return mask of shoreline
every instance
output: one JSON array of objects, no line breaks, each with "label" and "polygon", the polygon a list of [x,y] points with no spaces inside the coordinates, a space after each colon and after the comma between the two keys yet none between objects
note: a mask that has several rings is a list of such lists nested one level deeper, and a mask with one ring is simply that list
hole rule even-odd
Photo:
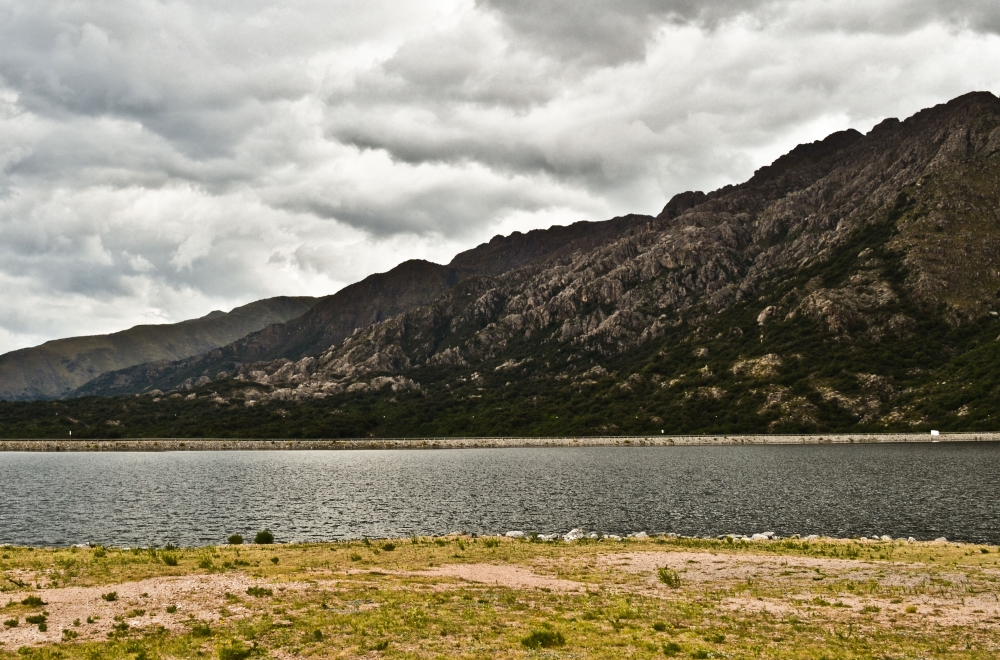
[{"label": "shoreline", "polygon": [[174,438],[88,439],[20,439],[0,440],[0,452],[115,452],[215,451],[362,450],[388,450],[501,448],[721,446],[754,445],[876,444],[980,442],[1000,442],[1000,432],[955,432],[932,436],[927,433],[871,433],[796,435],[740,435],[593,437],[542,437],[536,438],[514,437],[322,439],[185,439]]}]

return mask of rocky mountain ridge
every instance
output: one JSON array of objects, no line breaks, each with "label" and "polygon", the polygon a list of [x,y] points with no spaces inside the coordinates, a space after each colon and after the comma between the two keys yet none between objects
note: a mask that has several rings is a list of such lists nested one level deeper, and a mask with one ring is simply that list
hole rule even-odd
[{"label": "rocky mountain ridge", "polygon": [[208,352],[184,360],[152,362],[109,373],[82,385],[73,395],[120,395],[155,389],[191,388],[208,382],[233,376],[246,364],[269,360],[296,360],[315,355],[344,340],[356,331],[429,303],[464,279],[475,275],[496,275],[568,249],[584,249],[604,242],[651,218],[644,216],[630,215],[604,222],[581,222],[523,233],[517,232],[507,237],[495,236],[491,241],[459,254],[447,266],[420,260],[407,261],[385,273],[375,274],[332,295],[322,298],[306,313],[285,323],[272,325]]},{"label": "rocky mountain ridge", "polygon": [[[238,379],[276,387],[274,398],[321,396],[342,391],[369,374],[386,374],[368,384],[373,387],[385,386],[394,374],[393,387],[411,387],[413,375],[423,366],[448,365],[465,367],[503,358],[516,342],[536,334],[604,355],[621,353],[658,338],[684,320],[691,322],[752,298],[781,273],[804,269],[824,261],[855,232],[890,221],[897,224],[889,246],[900,251],[910,274],[902,284],[909,295],[927,307],[941,304],[955,324],[994,311],[999,284],[1000,244],[994,231],[972,237],[961,231],[973,222],[997,222],[995,189],[978,196],[969,183],[986,173],[977,159],[990,159],[1000,148],[1000,102],[990,94],[974,94],[917,114],[904,122],[886,120],[865,136],[853,130],[834,134],[822,141],[799,147],[758,172],[748,182],[709,194],[687,193],[672,200],[659,216],[609,244],[568,256],[561,255],[492,277],[469,278],[430,304],[376,325],[313,357],[247,364],[235,375]],[[898,296],[871,250],[858,253],[850,279],[833,288],[813,283],[790,292],[780,304],[761,308],[758,318],[763,331],[773,317],[807,316],[841,337],[862,332],[877,340],[904,339],[914,320],[903,313],[885,313]],[[956,189],[970,194],[954,199]],[[962,269],[947,266],[961,259]],[[962,209],[961,219],[950,210]]]}]

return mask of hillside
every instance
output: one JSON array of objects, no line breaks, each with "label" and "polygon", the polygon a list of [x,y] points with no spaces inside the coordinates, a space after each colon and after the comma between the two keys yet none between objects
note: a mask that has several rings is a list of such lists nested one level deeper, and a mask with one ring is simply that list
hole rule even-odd
[{"label": "hillside", "polygon": [[299,316],[311,309],[316,299],[305,297],[278,297],[250,303],[226,313],[215,311],[202,318],[171,324],[137,326],[117,333],[61,339],[47,342],[39,346],[13,351],[0,356],[0,399],[15,400],[47,399],[64,395],[102,373],[154,360],[175,360],[207,351],[275,323],[280,323]]},{"label": "hillside", "polygon": [[972,93],[903,120],[887,119],[865,135],[849,129],[792,150],[742,184],[675,196],[657,218],[634,216],[627,226],[537,253],[499,270],[483,267],[462,277],[427,303],[361,329],[313,354],[274,351],[256,360],[233,360],[234,371],[203,369],[189,394],[134,396],[124,409],[115,399],[80,398],[57,409],[0,408],[3,434],[62,436],[72,423],[100,435],[110,414],[125,434],[263,436],[435,435],[671,433],[920,429],[989,429],[1000,412],[1000,347],[1000,100],[988,93]]}]

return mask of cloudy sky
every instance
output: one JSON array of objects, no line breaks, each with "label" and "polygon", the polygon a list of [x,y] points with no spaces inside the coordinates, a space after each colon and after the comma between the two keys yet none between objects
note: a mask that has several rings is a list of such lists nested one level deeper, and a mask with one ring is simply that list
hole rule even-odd
[{"label": "cloudy sky", "polygon": [[1000,91],[1000,4],[992,0],[667,0],[304,0],[178,0],[0,0],[0,353],[59,337],[115,331],[135,324],[178,321],[274,295],[322,295],[411,257],[441,261],[496,234],[636,212],[655,214],[673,193],[737,182],[793,146],[851,126],[864,131],[886,116],[904,116],[972,90]]}]

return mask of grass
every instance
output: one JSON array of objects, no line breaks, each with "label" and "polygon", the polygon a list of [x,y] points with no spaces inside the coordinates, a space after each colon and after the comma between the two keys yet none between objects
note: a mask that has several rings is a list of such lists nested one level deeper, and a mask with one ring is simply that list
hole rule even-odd
[{"label": "grass", "polygon": [[[1000,559],[996,549],[964,544],[792,539],[752,542],[662,538],[616,542],[534,542],[502,538],[420,538],[345,543],[250,545],[173,549],[178,564],[166,565],[154,551],[71,548],[59,549],[5,547],[0,565],[0,606],[8,623],[0,631],[0,660],[18,659],[327,657],[442,658],[462,657],[711,658],[801,660],[883,658],[993,658],[1000,648],[1000,607],[995,600]],[[64,611],[64,589],[91,589],[85,613]],[[489,567],[491,577],[508,566],[518,569],[507,578],[462,579],[478,567]],[[196,576],[196,591],[172,589],[157,579]],[[46,634],[22,624],[42,615],[48,623]],[[674,584],[660,579],[663,568],[677,575]],[[198,566],[205,557],[212,559],[211,572]]]},{"label": "grass", "polygon": [[677,571],[670,568],[664,567],[658,569],[657,572],[658,579],[663,583],[672,588],[680,588],[680,577]]}]

